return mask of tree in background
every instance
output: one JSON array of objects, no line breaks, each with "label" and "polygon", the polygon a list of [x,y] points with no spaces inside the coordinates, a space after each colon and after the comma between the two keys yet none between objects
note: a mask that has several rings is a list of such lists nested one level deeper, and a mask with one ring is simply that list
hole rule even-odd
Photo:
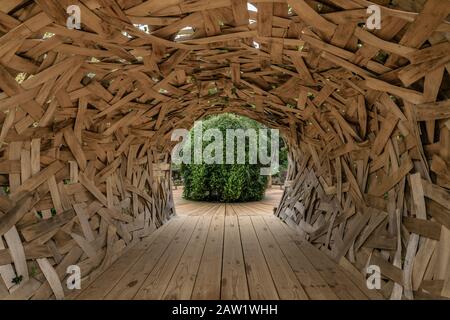
[{"label": "tree in background", "polygon": [[[184,182],[184,190],[183,197],[187,199],[201,201],[232,202],[238,202],[257,201],[263,198],[267,185],[268,177],[260,174],[260,170],[263,166],[259,162],[256,164],[249,164],[249,142],[247,137],[246,140],[245,148],[246,158],[245,164],[226,164],[226,143],[223,144],[223,155],[224,159],[223,164],[181,164],[181,172]],[[264,128],[261,124],[248,118],[231,114],[223,114],[209,117],[203,121],[202,133],[209,129],[219,129],[225,138],[227,129],[254,129],[257,131],[259,140],[260,129]],[[208,143],[203,143],[203,150],[207,147]],[[237,152],[237,147],[235,144],[235,157]],[[193,129],[190,133],[193,140]]]}]

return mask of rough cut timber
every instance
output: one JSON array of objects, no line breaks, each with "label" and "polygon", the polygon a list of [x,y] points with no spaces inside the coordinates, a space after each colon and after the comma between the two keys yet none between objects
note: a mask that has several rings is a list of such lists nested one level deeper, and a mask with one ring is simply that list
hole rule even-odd
[{"label": "rough cut timber", "polygon": [[[291,166],[285,193],[275,214],[342,265],[365,274],[367,264],[380,265],[383,278],[381,292],[387,299],[450,297],[450,179],[449,26],[450,0],[392,1],[376,0],[382,7],[382,28],[372,31],[366,28],[368,0],[279,0],[249,1],[258,11],[248,10],[246,0],[207,1],[99,0],[54,1],[34,0],[7,0],[0,4],[0,298],[25,299],[63,298],[68,294],[65,283],[67,265],[80,264],[85,281],[92,280],[131,246],[154,231],[174,215],[170,178],[171,133],[174,129],[191,127],[194,121],[212,113],[234,112],[257,120],[270,127],[280,129],[290,147]],[[68,5],[78,5],[81,10],[81,30],[69,30],[66,25]]]}]

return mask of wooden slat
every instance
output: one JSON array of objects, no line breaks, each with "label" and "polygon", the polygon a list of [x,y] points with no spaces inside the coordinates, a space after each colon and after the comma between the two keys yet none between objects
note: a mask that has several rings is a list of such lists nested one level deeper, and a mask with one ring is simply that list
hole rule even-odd
[{"label": "wooden slat", "polygon": [[271,271],[274,283],[277,289],[280,299],[293,300],[308,300],[308,297],[305,291],[299,282],[287,260],[264,221],[262,217],[252,217],[251,220],[265,257],[269,268]]},{"label": "wooden slat", "polygon": [[163,297],[165,291],[168,285],[172,275],[178,264],[189,241],[198,223],[200,218],[194,217],[196,218],[188,219],[178,232],[176,238],[174,238],[163,254],[158,262],[145,280],[142,286],[137,293],[134,298],[138,300],[157,299]]},{"label": "wooden slat", "polygon": [[247,265],[252,265],[252,268],[246,268],[247,277],[250,297],[252,299],[264,300],[269,299],[277,300],[279,297],[266,261],[252,225],[250,217],[246,216],[241,216],[238,218],[244,258]]},{"label": "wooden slat", "polygon": [[148,238],[134,247],[131,248],[125,253],[106,271],[99,276],[90,286],[86,288],[75,297],[78,300],[102,300],[113,288],[129,271],[134,265],[146,252],[146,251],[162,232],[166,229],[166,224],[165,226],[152,233]]},{"label": "wooden slat", "polygon": [[236,216],[227,215],[225,218],[224,245],[223,252],[223,261],[221,295],[221,299],[228,300],[236,300],[249,299],[250,295],[247,283],[247,276],[245,270],[244,259],[241,242],[241,237],[238,219]]},{"label": "wooden slat", "polygon": [[316,269],[309,261],[303,253],[298,248],[294,242],[286,232],[281,224],[273,218],[268,217],[264,219],[290,264],[302,286],[311,300],[337,300],[338,298],[336,294],[332,291]]},{"label": "wooden slat", "polygon": [[196,278],[202,257],[203,252],[205,248],[207,238],[212,219],[211,216],[206,216],[200,218],[183,254],[162,297],[162,299],[169,300],[186,300],[192,296]]},{"label": "wooden slat", "polygon": [[185,221],[181,218],[174,221],[166,227],[165,232],[159,235],[147,250],[148,254],[142,256],[117,283],[117,284],[110,292],[105,295],[105,299],[132,299],[137,293],[142,286],[148,275],[153,269],[162,255],[166,250],[173,238]]},{"label": "wooden slat", "polygon": [[212,219],[205,246],[196,277],[194,287],[192,292],[191,299],[196,300],[219,300],[221,296],[222,255],[224,237],[225,215],[225,205],[223,205],[218,207]]}]

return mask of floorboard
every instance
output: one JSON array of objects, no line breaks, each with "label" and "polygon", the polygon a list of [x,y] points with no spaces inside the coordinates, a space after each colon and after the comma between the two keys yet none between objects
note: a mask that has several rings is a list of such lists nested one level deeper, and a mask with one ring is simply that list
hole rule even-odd
[{"label": "floorboard", "polygon": [[181,199],[181,189],[173,193],[177,211],[177,216],[139,243],[128,250],[103,273],[79,293],[72,295],[72,299],[87,300],[116,299],[123,300],[133,299],[140,300],[156,299],[233,300],[245,300],[286,299],[297,300],[378,299],[380,295],[365,288],[363,276],[358,276],[356,270],[343,268],[325,254],[301,239],[296,231],[282,222],[273,215],[273,208],[282,195],[279,190],[269,191],[267,198],[260,202],[223,204],[217,203],[194,202]]},{"label": "floorboard", "polygon": [[141,300],[150,300],[161,299],[175,270],[194,231],[200,219],[199,217],[195,216],[187,218],[185,224],[180,229],[155,266],[146,279],[143,285],[139,290],[134,299]]},{"label": "floorboard", "polygon": [[[222,286],[221,289],[221,299],[226,300],[246,300],[250,298],[247,277],[245,270],[244,258],[242,248],[241,237],[239,228],[238,217],[234,214],[230,214],[225,217],[224,245],[223,252]],[[235,213],[232,209],[229,211]]]},{"label": "floorboard", "polygon": [[119,299],[123,300],[132,299],[146,279],[148,274],[152,271],[162,255],[173,239],[180,228],[187,219],[181,215],[179,219],[169,222],[167,228],[164,233],[162,233],[146,251],[139,261],[133,266],[110,292],[106,295],[105,299]]},{"label": "floorboard", "polygon": [[212,218],[206,242],[192,294],[191,299],[200,300],[216,300],[220,299],[221,289],[221,281],[222,265],[225,217],[225,205],[220,205]]},{"label": "floorboard", "polygon": [[315,268],[298,248],[294,241],[284,229],[282,225],[270,217],[265,217],[265,221],[275,238],[277,242],[295,273],[299,281],[310,299],[315,300],[338,300],[337,296],[328,286],[326,282]]},{"label": "floorboard", "polygon": [[148,238],[137,245],[131,248],[118,259],[111,267],[107,269],[107,272],[103,272],[102,275],[85,290],[80,293],[76,298],[80,300],[98,300],[104,298],[106,294],[114,288],[120,280],[146,252],[146,251],[158,236],[167,229],[167,224],[161,227]]},{"label": "floorboard", "polygon": [[261,247],[272,275],[272,278],[277,289],[280,299],[291,300],[308,300],[308,297],[305,291],[299,282],[295,274],[284,255],[282,251],[276,242],[268,228],[262,216],[252,216],[251,220],[257,236],[260,246]]},{"label": "floorboard", "polygon": [[[164,294],[162,299],[169,300],[185,300],[190,299],[198,272],[202,256],[205,246],[212,218],[212,216],[201,216],[193,233],[175,270]],[[154,297],[159,299],[159,296]]]},{"label": "floorboard", "polygon": [[271,274],[254,229],[251,220],[250,216],[239,216],[238,220],[245,264],[250,296],[252,300],[277,300],[279,297]]}]

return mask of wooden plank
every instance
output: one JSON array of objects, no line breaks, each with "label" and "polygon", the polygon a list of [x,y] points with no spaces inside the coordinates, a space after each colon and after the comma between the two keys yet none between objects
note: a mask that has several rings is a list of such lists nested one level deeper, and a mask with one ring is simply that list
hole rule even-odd
[{"label": "wooden plank", "polygon": [[[225,221],[224,239],[223,258],[222,276],[221,285],[221,299],[226,300],[245,300],[250,298],[247,282],[247,277],[245,269],[244,259],[241,242],[241,237],[238,218],[235,216],[226,214]],[[229,210],[227,204],[227,211]]]},{"label": "wooden plank", "polygon": [[422,183],[424,194],[427,198],[429,198],[435,201],[441,205],[448,210],[450,210],[450,194],[443,188],[441,188],[423,179],[422,178]]},{"label": "wooden plank", "polygon": [[38,137],[37,139],[32,139],[31,144],[31,155],[30,159],[31,173],[33,176],[37,174],[41,169],[40,156],[40,145],[41,141]]},{"label": "wooden plank", "polygon": [[[4,265],[0,265],[0,274],[1,276],[6,289],[11,291],[11,288],[14,288],[15,286],[12,280],[16,277],[15,272],[12,265],[10,264],[6,264]],[[5,248],[4,242],[2,237],[0,237],[0,249],[4,250]],[[12,257],[11,259],[10,263],[11,261],[12,263]]]},{"label": "wooden plank", "polygon": [[21,233],[27,242],[29,242],[46,234],[56,230],[63,225],[70,221],[75,215],[75,213],[73,209],[66,211],[61,214],[46,220],[41,221],[37,223],[21,229]]},{"label": "wooden plank", "polygon": [[407,158],[401,165],[399,169],[396,172],[389,176],[387,176],[381,181],[372,188],[369,193],[378,196],[383,196],[387,192],[393,188],[400,180],[412,170],[413,164],[410,158]]},{"label": "wooden plank", "polygon": [[17,277],[22,277],[22,282],[26,282],[29,280],[29,276],[28,265],[27,267],[25,252],[23,246],[22,241],[16,227],[14,227],[4,234],[5,239],[13,261],[14,261],[14,265],[16,272]]},{"label": "wooden plank", "polygon": [[150,273],[149,273],[142,286],[136,294],[133,299],[139,300],[156,299],[163,297],[164,293],[175,270],[192,235],[199,221],[199,217],[193,217],[192,219],[188,219],[178,232],[176,237],[172,241],[155,266]]},{"label": "wooden plank", "polygon": [[75,211],[78,218],[79,223],[83,231],[83,233],[86,239],[91,242],[95,240],[94,232],[93,231],[89,222],[89,218],[85,210],[82,205],[78,204],[73,204],[73,208]]},{"label": "wooden plank", "polygon": [[143,255],[122,278],[118,281],[116,286],[104,297],[107,299],[132,299],[144,282],[148,274],[154,267],[165,250],[170,243],[177,232],[184,222],[184,218],[177,218],[170,222],[165,228],[165,232],[160,234],[148,248],[148,254]]},{"label": "wooden plank", "polygon": [[8,231],[19,221],[20,221],[25,214],[29,212],[33,203],[33,198],[30,196],[25,197],[18,201],[16,205],[2,216],[0,216],[0,236],[4,235]]},{"label": "wooden plank", "polygon": [[34,190],[46,181],[53,175],[60,171],[64,166],[62,162],[58,161],[54,161],[47,167],[43,170],[38,173],[31,178],[27,180],[18,187],[11,193],[10,198],[13,200],[19,200],[25,194]]},{"label": "wooden plank", "polygon": [[415,233],[430,239],[438,240],[440,239],[441,225],[438,223],[430,221],[408,217],[403,217],[403,224],[411,233]]},{"label": "wooden plank", "polygon": [[64,291],[60,280],[58,275],[55,270],[50,263],[47,258],[42,258],[44,259],[38,259],[36,260],[39,266],[48,282],[54,293],[57,300],[61,300],[64,299]]},{"label": "wooden plank", "polygon": [[78,163],[79,167],[84,171],[86,169],[87,163],[86,157],[84,152],[72,129],[73,128],[67,128],[62,132],[64,132],[64,136],[65,140],[73,155]]},{"label": "wooden plank", "polygon": [[254,230],[250,217],[246,216],[239,216],[238,220],[241,237],[242,247],[246,269],[250,298],[258,300],[278,300],[279,296],[273,281],[271,274]]},{"label": "wooden plank", "polygon": [[383,296],[378,290],[370,289],[367,286],[366,280],[363,274],[357,269],[344,257],[339,261],[339,266],[341,266],[343,270],[347,274],[349,279],[368,297],[372,300],[384,300]]},{"label": "wooden plank", "polygon": [[211,223],[212,217],[210,216],[202,216],[199,220],[188,244],[169,282],[165,291],[162,295],[162,299],[167,300],[187,300],[192,296],[195,283],[206,242]]},{"label": "wooden plank", "polygon": [[437,250],[438,250],[437,260],[435,266],[434,277],[435,279],[446,280],[449,274],[450,258],[450,252],[448,249],[450,242],[450,230],[442,226],[441,237],[438,246]]},{"label": "wooden plank", "polygon": [[426,239],[419,249],[415,258],[413,267],[412,280],[413,290],[416,291],[418,290],[422,283],[423,278],[431,258],[436,246],[437,241],[429,239]]},{"label": "wooden plank", "polygon": [[315,267],[311,264],[302,251],[300,251],[294,241],[285,231],[285,230],[279,221],[272,217],[265,217],[264,219],[285,256],[295,273],[297,278],[311,300],[338,300],[337,296],[330,288]]},{"label": "wooden plank", "polygon": [[205,247],[197,274],[194,287],[192,292],[191,299],[196,300],[219,300],[221,296],[222,263],[222,254],[224,243],[225,211],[225,205],[217,206],[217,210],[212,218],[212,219],[206,242]]},{"label": "wooden plank", "polygon": [[252,216],[251,220],[269,268],[280,299],[293,300],[308,300],[308,296],[302,286],[299,282],[295,274],[267,226],[262,217]]},{"label": "wooden plank", "polygon": [[348,278],[339,268],[337,264],[332,262],[325,254],[320,252],[310,244],[302,240],[300,242],[298,234],[287,226],[284,227],[286,231],[294,240],[299,248],[307,258],[319,272],[322,278],[326,281],[328,285],[340,299],[351,300],[364,300],[368,297],[350,280]]},{"label": "wooden plank", "polygon": [[108,206],[107,199],[104,194],[100,191],[94,183],[94,182],[88,179],[84,173],[83,173],[79,175],[79,179],[82,185],[98,200],[105,206]]},{"label": "wooden plank", "polygon": [[[115,286],[117,286],[121,279],[132,271],[130,271],[137,262],[146,254],[147,250],[152,244],[161,234],[164,230],[171,231],[171,227],[167,229],[168,223],[154,232],[142,242],[126,251],[111,267],[106,270],[90,285],[81,292],[75,298],[78,300],[99,300],[104,299]],[[172,225],[176,226],[178,224],[171,222]]]},{"label": "wooden plank", "polygon": [[309,25],[321,31],[327,38],[331,38],[336,30],[337,26],[327,20],[321,16],[303,0],[296,0],[298,1],[291,0],[286,1],[293,9],[298,16]]},{"label": "wooden plank", "polygon": [[416,116],[418,121],[426,121],[443,119],[450,118],[450,100],[443,100],[445,101],[414,105],[413,109],[414,109]]},{"label": "wooden plank", "polygon": [[33,278],[31,278],[31,279],[22,284],[22,286],[16,290],[11,294],[3,299],[6,300],[12,300],[10,301],[19,300],[27,300],[32,297],[32,296],[36,290],[40,287],[41,283],[37,280]]}]

